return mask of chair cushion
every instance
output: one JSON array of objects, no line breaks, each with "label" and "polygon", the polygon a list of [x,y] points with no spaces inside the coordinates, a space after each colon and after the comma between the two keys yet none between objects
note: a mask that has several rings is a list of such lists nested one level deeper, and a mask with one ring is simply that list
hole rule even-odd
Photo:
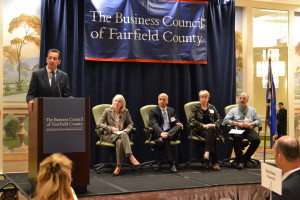
[{"label": "chair cushion", "polygon": [[191,140],[205,142],[206,141],[205,138],[198,136],[191,135],[187,138]]},{"label": "chair cushion", "polygon": [[[154,140],[147,140],[146,139],[145,144],[150,145],[156,146],[155,145],[155,144]],[[179,140],[174,140],[176,141],[171,141],[170,144],[172,145],[176,145],[181,144],[181,141]]]},{"label": "chair cushion", "polygon": [[155,143],[153,140],[147,140],[146,139],[145,144],[149,145],[153,145],[154,147]]},{"label": "chair cushion", "polygon": [[115,147],[115,144],[108,142],[101,141],[97,141],[96,145],[110,147]]},{"label": "chair cushion", "polygon": [[176,145],[181,144],[181,141],[179,140],[174,140],[176,141],[171,141],[170,144],[172,145]]},{"label": "chair cushion", "polygon": [[[101,146],[111,147],[115,147],[115,144],[108,142],[101,141],[97,141],[96,144],[96,145]],[[134,144],[131,140],[130,143],[131,146]]]}]

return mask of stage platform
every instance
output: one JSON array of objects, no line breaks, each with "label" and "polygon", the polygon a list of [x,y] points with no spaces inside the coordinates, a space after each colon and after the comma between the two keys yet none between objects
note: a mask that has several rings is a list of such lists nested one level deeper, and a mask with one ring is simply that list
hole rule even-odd
[{"label": "stage platform", "polygon": [[[140,169],[123,168],[120,176],[112,177],[112,169],[103,169],[101,174],[97,174],[94,170],[90,169],[90,185],[88,185],[86,194],[78,194],[78,199],[88,200],[92,200],[96,199],[107,200],[132,199],[136,200],[140,199],[147,200],[161,200],[166,199],[171,200],[180,199],[201,200],[228,199],[236,200],[240,199],[245,200],[265,199],[268,194],[268,190],[260,186],[261,179],[260,172],[260,167],[254,168],[246,168],[242,170],[233,169],[229,167],[222,167],[222,171],[214,171],[198,164],[191,164],[191,166],[180,165],[176,174],[170,174],[168,170],[168,166],[163,166],[162,171],[156,171],[151,167],[144,167]],[[3,175],[7,178],[0,181],[0,184],[3,185],[8,182],[14,183],[20,192],[24,195],[24,199],[28,198],[32,196],[34,189],[27,180],[28,173],[8,173]]]}]

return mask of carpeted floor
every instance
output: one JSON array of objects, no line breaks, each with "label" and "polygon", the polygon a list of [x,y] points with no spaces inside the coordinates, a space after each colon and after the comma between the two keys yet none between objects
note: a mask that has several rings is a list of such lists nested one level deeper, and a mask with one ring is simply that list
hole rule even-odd
[{"label": "carpeted floor", "polygon": [[[174,190],[210,187],[214,186],[254,184],[259,184],[261,180],[260,173],[260,167],[254,168],[245,168],[244,170],[240,170],[224,167],[223,166],[221,171],[214,171],[210,169],[207,169],[199,164],[195,163],[187,167],[184,165],[179,165],[179,173],[175,174],[170,174],[167,166],[160,171],[154,171],[154,169],[149,167],[145,167],[142,169],[133,170],[129,168],[123,168],[121,176],[113,177],[111,169],[103,169],[101,174],[97,174],[94,170],[90,170],[90,183],[87,188],[88,193],[79,195],[78,197],[98,196],[107,195],[113,195],[144,192]],[[34,189],[32,187],[29,183],[27,178],[28,174],[26,173],[10,173],[4,174],[7,179],[2,181],[10,181],[14,183],[22,193],[26,194],[27,197],[31,196]]]},{"label": "carpeted floor", "polygon": [[[267,146],[265,150],[265,159],[269,161],[273,161],[272,160],[274,161],[274,150],[268,146]],[[263,160],[264,156],[264,147],[259,147],[256,151],[254,155],[252,156],[255,158],[259,160]]]}]

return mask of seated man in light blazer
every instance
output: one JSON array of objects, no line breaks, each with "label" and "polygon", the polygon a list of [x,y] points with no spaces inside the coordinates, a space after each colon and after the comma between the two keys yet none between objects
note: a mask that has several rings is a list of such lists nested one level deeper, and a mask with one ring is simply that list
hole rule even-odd
[{"label": "seated man in light blazer", "polygon": [[[171,150],[170,141],[177,139],[179,132],[183,129],[183,125],[180,122],[176,117],[174,108],[167,107],[168,101],[168,95],[162,92],[158,97],[158,106],[152,109],[149,113],[149,117],[150,125],[153,129],[154,132],[153,137],[159,147],[161,153],[160,162],[164,156],[166,160],[170,165],[170,173],[178,173],[173,159]],[[159,168],[161,163],[159,162],[157,167]]]},{"label": "seated man in light blazer", "polygon": [[69,86],[69,79],[67,73],[64,72],[58,69],[57,68],[61,61],[60,55],[60,51],[56,49],[49,49],[46,60],[47,66],[33,72],[30,83],[28,92],[26,98],[29,110],[32,111],[33,107],[33,101],[35,97],[71,97]]}]

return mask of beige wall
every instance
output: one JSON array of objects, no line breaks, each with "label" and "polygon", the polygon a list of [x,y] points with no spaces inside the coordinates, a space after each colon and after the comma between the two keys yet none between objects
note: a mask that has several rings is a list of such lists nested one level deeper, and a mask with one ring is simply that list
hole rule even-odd
[{"label": "beige wall", "polygon": [[[0,45],[1,46],[0,51],[0,89],[0,148],[0,172],[2,175],[3,171],[3,147],[2,149],[3,143],[3,139],[2,141],[3,135],[3,97],[3,61],[3,50],[2,45]],[[3,11],[2,13],[3,7],[3,2],[4,1],[0,0],[0,30],[3,30]],[[3,31],[0,31],[0,44],[4,44],[3,43]]]},{"label": "beige wall", "polygon": [[290,135],[294,135],[294,115],[295,111],[294,100],[294,75],[295,71],[294,56],[293,27],[293,17],[295,11],[300,11],[300,5],[289,5],[283,4],[262,2],[258,1],[246,0],[236,0],[236,6],[242,7],[244,8],[243,19],[243,34],[244,42],[243,46],[244,58],[243,85],[244,86],[243,90],[247,92],[250,96],[249,105],[255,107],[260,115],[264,121],[265,120],[266,106],[265,101],[266,89],[262,87],[261,78],[256,77],[255,71],[256,69],[255,65],[253,61],[253,56],[256,51],[253,51],[252,26],[252,12],[253,8],[258,8],[280,10],[285,10],[289,12],[288,56],[289,59],[285,58],[286,62],[286,77],[280,77],[279,89],[276,89],[277,95],[277,102],[281,101],[285,103],[286,107],[288,110],[288,115],[289,123],[288,132]]}]

